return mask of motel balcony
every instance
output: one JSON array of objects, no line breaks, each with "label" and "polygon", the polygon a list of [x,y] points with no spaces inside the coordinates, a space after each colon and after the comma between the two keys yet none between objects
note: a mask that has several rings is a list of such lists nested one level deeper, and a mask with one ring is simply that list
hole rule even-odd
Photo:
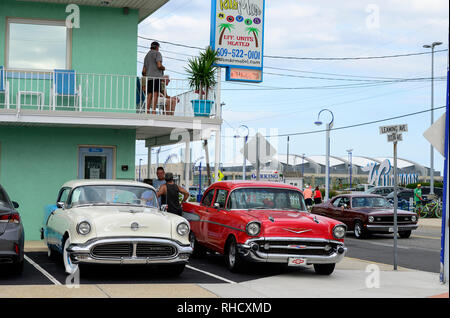
[{"label": "motel balcony", "polygon": [[[147,108],[147,88],[148,78],[125,75],[80,73],[72,71],[60,70],[45,72],[5,69],[0,66],[0,122],[4,124],[17,125],[81,126],[136,129],[136,139],[147,140],[148,146],[176,143],[170,136],[175,128],[190,131],[191,139],[194,131],[211,130],[218,131],[222,122],[220,105],[216,102],[215,89],[211,89],[200,101],[199,94],[190,88],[187,79],[171,79],[166,88],[167,97],[161,94],[158,99],[154,113],[151,106]],[[165,79],[159,79],[162,83]]]}]

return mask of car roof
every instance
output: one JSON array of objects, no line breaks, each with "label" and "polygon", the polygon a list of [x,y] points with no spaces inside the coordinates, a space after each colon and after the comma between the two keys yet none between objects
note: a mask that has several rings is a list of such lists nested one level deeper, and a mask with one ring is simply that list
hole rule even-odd
[{"label": "car roof", "polygon": [[218,187],[222,187],[232,189],[240,188],[255,187],[264,187],[279,188],[290,189],[298,191],[303,191],[299,188],[288,184],[276,182],[260,181],[235,180],[231,180],[229,181],[220,181],[213,184],[212,186]]},{"label": "car roof", "polygon": [[145,183],[140,182],[132,180],[120,180],[100,179],[74,179],[76,180],[71,180],[64,183],[62,187],[76,188],[75,187],[91,185],[91,186],[96,185],[114,185],[135,186],[146,187],[154,189],[154,187]]},{"label": "car roof", "polygon": [[384,198],[383,196],[374,194],[366,193],[351,193],[349,194],[342,194],[335,196],[338,197],[346,196],[353,197],[373,197]]}]

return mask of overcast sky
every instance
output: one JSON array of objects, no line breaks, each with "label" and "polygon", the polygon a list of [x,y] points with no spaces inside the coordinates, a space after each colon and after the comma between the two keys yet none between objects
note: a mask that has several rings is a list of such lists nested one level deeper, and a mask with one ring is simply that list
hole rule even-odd
[{"label": "overcast sky", "polygon": [[[430,108],[431,94],[430,82],[406,82],[361,88],[268,90],[254,91],[259,88],[276,87],[293,88],[353,84],[357,81],[342,81],[362,78],[344,76],[340,74],[368,77],[410,78],[431,77],[431,55],[418,56],[372,60],[332,61],[288,60],[265,58],[264,83],[254,86],[223,83],[222,100],[226,105],[223,110],[224,121],[222,135],[224,160],[229,160],[238,154],[240,146],[233,146],[227,140],[242,123],[249,126],[253,132],[259,129],[265,134],[281,134],[319,130],[324,128],[313,125],[319,111],[326,107],[334,113],[336,128],[349,125],[397,116]],[[437,41],[445,42],[437,49],[448,49],[448,0],[348,0],[344,1],[324,0],[266,0],[264,55],[308,57],[353,57],[403,54],[427,51],[421,46]],[[429,144],[422,134],[430,125],[430,113],[370,125],[331,132],[331,155],[347,157],[346,149],[352,148],[354,156],[387,157],[392,156],[392,144],[387,142],[385,136],[380,136],[377,128],[382,125],[408,124],[409,131],[399,145],[399,156],[429,166]],[[161,40],[201,47],[209,45],[210,19],[210,0],[172,0],[140,24],[139,35]],[[325,154],[325,133],[291,136],[290,152],[309,156]],[[185,78],[184,73],[185,62],[169,59],[169,57],[185,60],[187,56],[180,54],[197,55],[199,50],[182,48],[161,43],[161,49],[168,74],[173,78]],[[446,76],[448,52],[435,53],[435,77]],[[435,81],[435,108],[446,105],[446,81]],[[271,139],[280,153],[286,153],[286,137]],[[141,158],[146,162],[146,150],[142,142],[138,142],[136,163]],[[435,169],[443,171],[443,157],[435,151]],[[280,76],[273,73],[295,76],[329,77],[333,80]],[[159,156],[161,162],[173,152],[171,147]],[[435,120],[443,114],[444,110],[435,110]],[[139,40],[139,44],[148,46],[151,42]],[[193,160],[203,154],[197,149]],[[138,60],[143,60],[144,54],[139,53]],[[270,67],[282,68],[291,70],[275,70]],[[324,75],[315,73],[327,73],[340,75]]]}]

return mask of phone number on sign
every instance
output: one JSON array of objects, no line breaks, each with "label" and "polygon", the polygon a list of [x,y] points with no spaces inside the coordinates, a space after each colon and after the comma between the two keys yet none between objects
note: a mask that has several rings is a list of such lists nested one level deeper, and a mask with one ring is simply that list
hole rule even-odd
[{"label": "phone number on sign", "polygon": [[261,52],[259,51],[249,51],[245,54],[244,50],[239,49],[235,49],[229,50],[224,48],[221,48],[217,49],[217,54],[219,57],[226,56],[226,57],[230,56],[234,58],[243,58],[245,57],[251,60],[252,59],[261,59]]}]

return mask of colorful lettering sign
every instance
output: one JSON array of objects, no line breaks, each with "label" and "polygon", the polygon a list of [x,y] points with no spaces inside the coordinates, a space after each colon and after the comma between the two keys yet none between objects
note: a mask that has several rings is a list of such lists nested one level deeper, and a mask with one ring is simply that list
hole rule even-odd
[{"label": "colorful lettering sign", "polygon": [[[211,34],[210,45],[218,54],[218,61],[217,66],[224,67],[232,67],[237,68],[263,70],[264,19],[265,0],[212,0],[211,29]],[[262,81],[262,76],[261,79],[254,80],[250,79],[244,81]]]}]

